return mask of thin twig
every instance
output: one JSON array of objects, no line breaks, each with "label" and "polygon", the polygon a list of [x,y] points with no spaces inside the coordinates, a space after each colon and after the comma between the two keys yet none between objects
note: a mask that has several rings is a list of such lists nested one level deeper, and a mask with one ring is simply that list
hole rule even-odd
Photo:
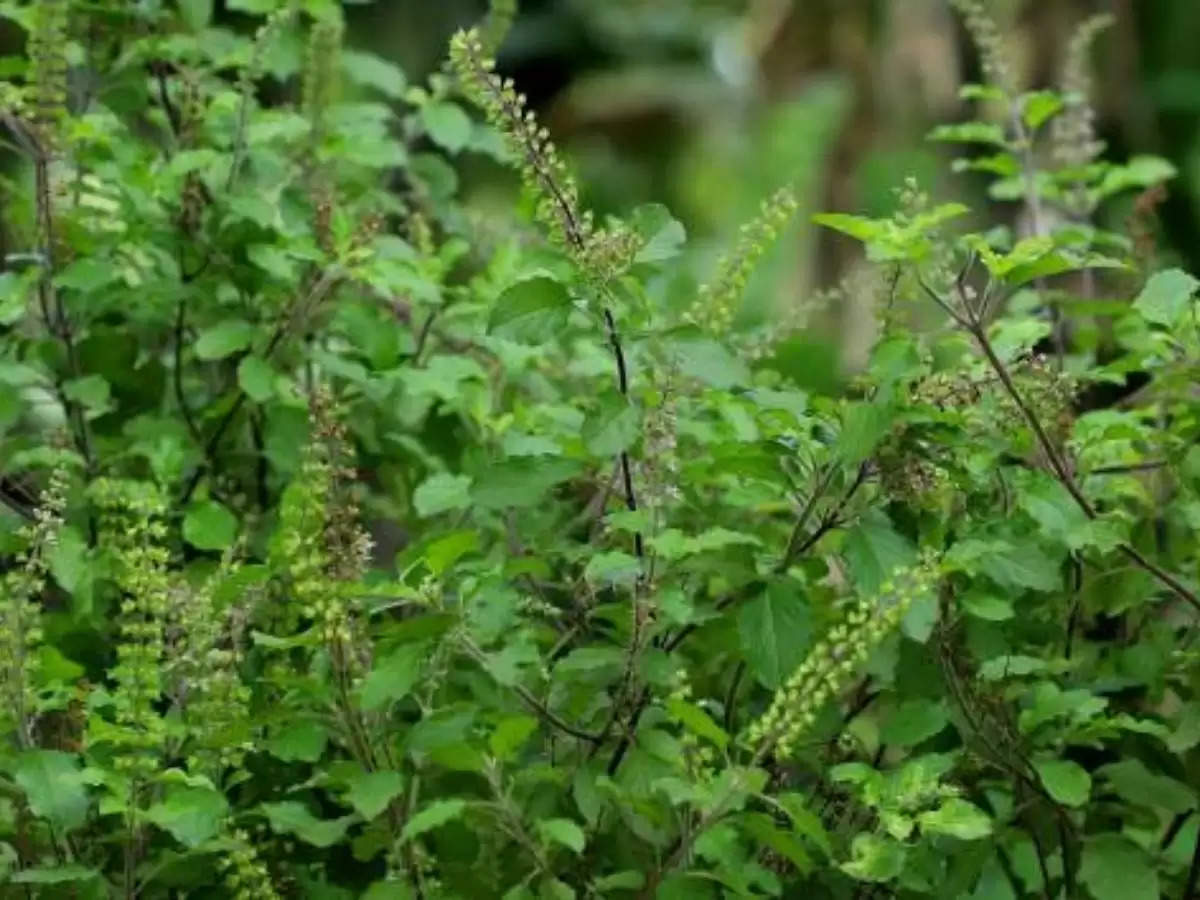
[{"label": "thin twig", "polygon": [[[264,359],[270,359],[297,321],[304,317],[301,313],[306,313],[321,302],[340,280],[341,273],[334,270],[327,270],[303,298],[294,305],[286,318],[276,328],[262,354]],[[205,445],[201,462],[197,465],[185,486],[178,503],[182,506],[187,503],[211,465],[217,449],[227,430],[240,411],[245,401],[246,394],[239,392],[229,409],[219,422]]]},{"label": "thin twig", "polygon": [[[1006,366],[997,356],[984,327],[977,318],[967,325],[967,331],[974,339],[1000,381],[1005,391],[1016,406],[1031,429],[1040,448],[1055,476],[1090,520],[1099,516],[1091,503],[1082,492],[1069,470],[1067,464],[1049,437],[1036,413],[1028,404],[1014,383]],[[1136,565],[1151,575],[1194,608],[1200,611],[1200,598],[1169,573],[1148,559],[1130,544],[1124,543],[1117,548]]]},{"label": "thin twig", "polygon": [[[575,727],[560,718],[523,686],[515,682],[511,687],[520,699],[533,711],[549,724],[569,735],[595,744],[601,740],[600,736]],[[486,655],[469,637],[461,636],[461,643],[466,652],[470,656],[486,670],[488,661]]]}]

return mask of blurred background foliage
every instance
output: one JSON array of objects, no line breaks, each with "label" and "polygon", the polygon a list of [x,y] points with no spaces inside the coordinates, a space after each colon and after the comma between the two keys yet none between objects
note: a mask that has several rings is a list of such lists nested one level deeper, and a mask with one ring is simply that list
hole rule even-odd
[{"label": "blurred background foliage", "polygon": [[[852,368],[869,343],[871,288],[856,272],[856,247],[807,224],[807,212],[833,208],[880,216],[893,208],[895,187],[911,174],[936,197],[963,196],[979,210],[987,202],[976,176],[945,174],[952,150],[924,139],[931,125],[968,116],[957,87],[978,77],[978,59],[945,0],[524,0],[500,54],[501,68],[516,79],[579,172],[588,200],[599,212],[628,210],[640,202],[663,202],[683,221],[700,248],[697,276],[732,236],[719,229],[751,217],[761,198],[791,178],[804,205],[797,224],[751,287],[744,316],[771,316],[813,305],[813,296],[840,285],[813,316],[812,349],[839,353],[845,368]],[[1193,0],[992,0],[991,11],[1005,26],[1020,79],[1029,86],[1054,85],[1072,29],[1091,14],[1111,11],[1118,22],[1097,41],[1094,56],[1094,98],[1101,134],[1116,159],[1143,152],[1165,156],[1180,170],[1165,197],[1132,198],[1103,212],[1109,226],[1121,227],[1139,202],[1154,213],[1156,249],[1162,260],[1200,268],[1200,4]],[[414,83],[439,64],[449,34],[484,14],[484,0],[393,0],[348,8],[352,39],[400,63]],[[475,209],[502,208],[516,187],[509,174],[485,159],[465,159],[464,191]]]}]

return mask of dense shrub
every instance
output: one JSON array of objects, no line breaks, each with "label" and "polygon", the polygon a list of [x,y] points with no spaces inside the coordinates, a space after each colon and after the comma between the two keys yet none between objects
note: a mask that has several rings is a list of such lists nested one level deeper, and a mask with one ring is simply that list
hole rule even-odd
[{"label": "dense shrub", "polygon": [[[594,222],[553,142],[490,61],[513,11],[501,2],[481,28],[454,36],[447,68],[419,87],[382,59],[342,48],[339,4],[230,0],[231,25],[214,26],[210,2],[91,4],[39,0],[0,7],[30,38],[3,96],[7,126],[24,162],[8,188],[0,318],[0,552],[0,883],[12,897],[565,897],[866,896],[1151,898],[1194,888],[1200,839],[1191,775],[1200,738],[1194,649],[1200,477],[1195,279],[1178,269],[1153,272],[1147,245],[1091,224],[1109,197],[1171,177],[1162,160],[1100,161],[1086,98],[1090,21],[1069,50],[1061,91],[1017,92],[992,23],[977,3],[959,0],[989,82],[964,89],[982,116],[932,135],[980,151],[954,167],[992,176],[991,195],[1023,210],[1018,234],[942,202],[905,183],[890,219],[826,213],[818,221],[862,241],[877,270],[879,333],[867,367],[847,383],[815,378],[787,317],[747,331],[735,313],[757,263],[798,207],[784,185],[699,287],[682,226],[657,205]],[[527,201],[497,222],[458,205],[456,162],[472,153],[515,168]]]}]

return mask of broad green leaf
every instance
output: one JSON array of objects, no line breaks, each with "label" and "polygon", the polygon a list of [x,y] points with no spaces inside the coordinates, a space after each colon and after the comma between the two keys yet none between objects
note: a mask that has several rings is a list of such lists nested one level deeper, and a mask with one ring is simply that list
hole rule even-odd
[{"label": "broad green leaf", "polygon": [[273,734],[266,744],[266,749],[276,758],[286,761],[299,761],[313,763],[319,760],[324,752],[329,736],[325,727],[316,721],[299,721],[293,723],[285,724],[283,728]]},{"label": "broad green leaf", "polygon": [[671,344],[676,364],[682,374],[715,388],[723,390],[746,385],[751,381],[751,373],[743,360],[734,355],[720,342],[708,338],[690,337],[674,339]]},{"label": "broad green leaf", "polygon": [[966,800],[951,798],[935,809],[921,813],[918,818],[922,830],[927,833],[945,834],[963,840],[978,840],[992,833],[991,819],[980,809]]},{"label": "broad green leaf", "polygon": [[809,809],[803,796],[796,793],[785,793],[778,797],[779,803],[791,820],[794,830],[817,846],[827,857],[832,858],[834,853],[830,837],[820,817]]},{"label": "broad green leaf", "polygon": [[425,642],[403,644],[391,653],[375,660],[372,670],[363,681],[361,689],[361,702],[364,710],[373,711],[407,696],[416,683],[429,652]]},{"label": "broad green leaf", "polygon": [[897,568],[910,565],[916,560],[916,549],[910,540],[895,530],[884,512],[877,510],[871,510],[862,516],[858,524],[847,534],[843,547],[843,553],[849,568],[850,577],[860,592],[865,595],[877,594],[882,585]]},{"label": "broad green leaf", "polygon": [[200,359],[208,361],[222,359],[249,347],[254,337],[255,329],[250,323],[240,319],[228,319],[201,332],[194,346],[195,355]]},{"label": "broad green leaf", "polygon": [[668,698],[666,705],[667,712],[674,719],[678,721],[690,732],[711,742],[723,751],[726,747],[730,736],[701,708],[678,697],[673,696]]},{"label": "broad green leaf", "polygon": [[424,550],[424,561],[434,576],[439,576],[449,569],[457,560],[471,553],[478,551],[480,547],[480,537],[478,532],[473,530],[461,530],[443,536],[429,544]]},{"label": "broad green leaf", "polygon": [[470,505],[470,489],[472,482],[470,476],[445,473],[437,473],[426,479],[414,492],[413,501],[417,513],[422,517],[428,517],[444,512],[465,509]]},{"label": "broad green leaf", "polygon": [[420,835],[437,828],[461,816],[467,807],[466,802],[460,799],[442,799],[433,802],[411,817],[403,828],[400,839],[403,844]]},{"label": "broad green leaf", "polygon": [[18,755],[12,768],[13,778],[25,794],[27,803],[34,815],[45,819],[58,828],[70,830],[83,824],[89,804],[83,773],[76,755],[59,751],[38,749],[26,751]]},{"label": "broad green leaf", "polygon": [[586,838],[582,829],[574,822],[568,819],[555,818],[537,821],[537,828],[544,840],[563,845],[578,854],[583,853],[586,843]]},{"label": "broad green leaf", "polygon": [[749,668],[764,686],[771,689],[777,689],[803,661],[811,644],[813,628],[811,612],[807,598],[795,582],[776,581],[761,594],[743,605],[738,617],[738,630],[743,656]]},{"label": "broad green leaf", "polygon": [[1079,878],[1095,900],[1133,900],[1137,898],[1157,898],[1161,896],[1158,875],[1146,853],[1138,846],[1119,834],[1109,833],[1088,837],[1083,847]]},{"label": "broad green leaf", "polygon": [[473,502],[486,509],[496,510],[507,507],[528,508],[540,505],[545,495],[552,487],[576,476],[582,469],[581,464],[574,460],[558,457],[518,457],[495,463],[475,475],[471,495]]},{"label": "broad green leaf", "polygon": [[881,404],[864,401],[851,404],[847,409],[843,419],[841,431],[838,438],[837,447],[843,461],[848,464],[855,465],[869,458],[879,443],[887,434],[891,428],[894,416],[891,408]]},{"label": "broad green leaf", "polygon": [[370,821],[379,816],[404,789],[405,780],[401,773],[393,771],[365,772],[361,770],[347,778],[348,788],[345,798],[363,819]]},{"label": "broad green leaf", "polygon": [[277,374],[267,361],[257,355],[248,355],[238,364],[238,384],[250,399],[258,403],[264,402],[272,398],[275,394],[275,382]]},{"label": "broad green leaf", "polygon": [[200,31],[208,26],[211,20],[213,11],[213,0],[179,0],[180,11],[187,26],[191,31],[196,32]]},{"label": "broad green leaf", "polygon": [[887,235],[887,223],[881,220],[876,220],[854,215],[839,213],[820,213],[812,216],[812,221],[816,224],[835,230],[864,242],[870,242]]},{"label": "broad green leaf", "polygon": [[1200,280],[1179,269],[1170,269],[1154,274],[1148,281],[1133,305],[1147,321],[1168,327],[1177,325],[1191,303],[1200,285]]},{"label": "broad green leaf", "polygon": [[633,582],[641,572],[641,565],[637,558],[626,553],[618,551],[594,553],[584,570],[584,575],[589,581],[616,584],[628,584]]},{"label": "broad green leaf", "polygon": [[949,722],[948,712],[943,703],[931,699],[921,698],[912,698],[899,704],[891,711],[880,732],[880,740],[889,745],[914,746],[942,731]]},{"label": "broad green leaf", "polygon": [[471,121],[461,107],[450,101],[436,101],[426,104],[421,111],[422,122],[433,141],[452,153],[458,153],[466,144],[471,134]]},{"label": "broad green leaf", "polygon": [[119,268],[109,260],[90,257],[83,257],[70,263],[54,278],[54,282],[58,287],[87,292],[96,291],[113,283],[119,279]]},{"label": "broad green leaf", "polygon": [[540,344],[555,339],[566,327],[572,306],[568,292],[560,282],[543,275],[516,282],[501,293],[492,310],[488,325],[489,334],[521,343]]},{"label": "broad green leaf", "polygon": [[1038,760],[1033,763],[1043,784],[1048,792],[1055,800],[1068,806],[1082,806],[1088,799],[1091,787],[1091,778],[1087,771],[1077,764],[1068,760]]},{"label": "broad green leaf", "polygon": [[1029,128],[1035,131],[1051,118],[1059,113],[1064,107],[1063,98],[1058,94],[1051,91],[1038,91],[1025,95],[1022,99],[1022,117]]},{"label": "broad green leaf", "polygon": [[146,818],[189,848],[198,847],[220,831],[229,808],[228,802],[222,794],[212,789],[193,787],[181,787],[170,790],[164,800],[151,806],[146,812]]},{"label": "broad green leaf", "polygon": [[352,815],[330,820],[317,819],[301,802],[291,801],[274,803],[264,803],[261,807],[275,832],[283,834],[294,834],[302,841],[317,847],[330,847],[340,842],[344,837],[349,825],[357,818]]},{"label": "broad green leaf", "polygon": [[599,397],[598,405],[588,413],[581,430],[581,437],[588,452],[595,456],[610,457],[629,448],[637,438],[640,430],[640,419],[637,411],[625,396],[610,390]]},{"label": "broad green leaf", "polygon": [[1178,175],[1178,170],[1168,161],[1159,157],[1144,155],[1136,155],[1123,165],[1109,165],[1100,186],[1092,193],[1093,202],[1098,202],[1119,192],[1133,188],[1144,188],[1170,180]]},{"label": "broad green leaf", "polygon": [[786,859],[802,874],[807,874],[812,870],[813,864],[810,856],[795,835],[777,826],[772,817],[761,813],[744,814],[740,820],[741,827],[761,844]]},{"label": "broad green leaf", "polygon": [[351,82],[363,87],[374,88],[393,100],[402,99],[407,86],[407,81],[404,73],[398,66],[371,53],[342,49],[340,55],[341,67]]},{"label": "broad green leaf", "polygon": [[531,716],[519,715],[504,718],[498,724],[489,739],[489,745],[494,755],[501,761],[507,761],[513,758],[518,750],[536,731],[538,727],[538,720]]},{"label": "broad green leaf", "polygon": [[1130,758],[1106,765],[1097,770],[1097,774],[1102,776],[1119,796],[1130,804],[1141,806],[1160,807],[1178,815],[1196,807],[1197,803],[1196,794],[1189,786],[1169,776],[1152,773],[1140,759]]},{"label": "broad green leaf", "polygon": [[110,403],[111,390],[109,382],[103,376],[92,374],[65,382],[64,392],[68,398],[77,402],[89,410],[96,412],[106,411]]},{"label": "broad green leaf", "polygon": [[643,243],[635,258],[636,263],[651,263],[663,261],[678,256],[686,238],[684,226],[671,215],[668,209],[660,204],[646,204],[636,208],[630,216],[630,224],[636,233],[643,239]]},{"label": "broad green leaf", "polygon": [[870,882],[887,882],[898,876],[903,869],[907,854],[904,845],[884,837],[869,833],[860,833],[855,836],[851,846],[851,860],[841,865],[841,869],[856,880]]},{"label": "broad green leaf", "polygon": [[223,505],[211,499],[194,503],[188,508],[183,524],[183,536],[186,541],[199,549],[213,551],[226,549],[232,545],[237,535],[238,525],[236,517]]}]

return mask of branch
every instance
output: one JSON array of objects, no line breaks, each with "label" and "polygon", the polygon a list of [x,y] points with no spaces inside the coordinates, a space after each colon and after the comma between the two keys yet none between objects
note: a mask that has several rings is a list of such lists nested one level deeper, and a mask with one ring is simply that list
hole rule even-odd
[{"label": "branch", "polygon": [[[544,721],[571,736],[593,743],[599,743],[601,737],[573,726],[560,718],[523,686],[515,682],[511,687],[520,699],[534,712],[538,714]],[[483,651],[466,635],[461,635],[460,641],[467,653],[483,668],[487,669],[487,658]]]},{"label": "branch", "polygon": [[[983,325],[975,320],[965,328],[976,342],[1007,393],[1029,426],[1054,475],[1089,519],[1096,519],[1098,515],[1091,503],[1082,492],[1072,476],[1063,458],[1049,437],[1035,412],[1027,403],[1014,383],[1006,366],[997,356]],[[1194,608],[1200,612],[1200,597],[1155,563],[1149,560],[1130,544],[1124,543],[1117,547],[1125,556]]]},{"label": "branch", "polygon": [[[338,270],[331,269],[325,272],[309,291],[307,295],[295,304],[286,319],[278,325],[263,352],[264,359],[270,359],[291,330],[294,323],[304,317],[300,313],[309,311],[323,300],[343,276]],[[178,502],[181,506],[187,503],[211,465],[211,461],[225,433],[243,406],[246,395],[240,391],[229,409],[220,421],[204,447],[203,457],[186,484]]]}]

